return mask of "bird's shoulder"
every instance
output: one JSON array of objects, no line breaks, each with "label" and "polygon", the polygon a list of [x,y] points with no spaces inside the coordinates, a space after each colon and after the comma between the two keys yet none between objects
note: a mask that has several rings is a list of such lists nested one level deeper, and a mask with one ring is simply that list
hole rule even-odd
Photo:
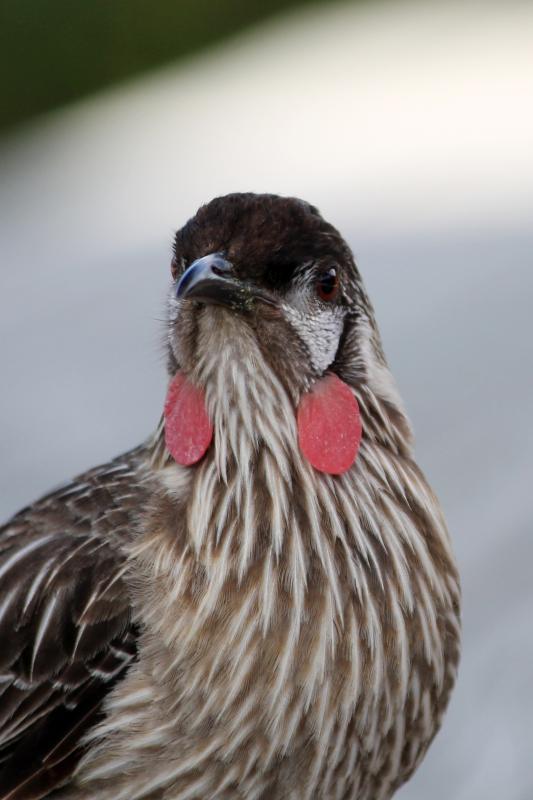
[{"label": "bird's shoulder", "polygon": [[125,550],[135,528],[146,488],[144,478],[144,449],[140,448],[83,474],[20,511],[0,529],[0,798],[42,797],[69,774],[80,755],[79,741],[84,732],[96,721],[103,698],[124,673],[136,654],[136,630],[124,575],[127,567]]}]

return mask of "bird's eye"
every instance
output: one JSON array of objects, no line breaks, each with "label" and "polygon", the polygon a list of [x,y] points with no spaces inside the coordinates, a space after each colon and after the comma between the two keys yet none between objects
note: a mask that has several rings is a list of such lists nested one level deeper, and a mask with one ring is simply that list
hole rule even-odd
[{"label": "bird's eye", "polygon": [[316,289],[318,295],[321,300],[329,302],[333,301],[337,296],[339,288],[339,282],[337,273],[335,269],[332,268],[321,274],[317,280]]}]

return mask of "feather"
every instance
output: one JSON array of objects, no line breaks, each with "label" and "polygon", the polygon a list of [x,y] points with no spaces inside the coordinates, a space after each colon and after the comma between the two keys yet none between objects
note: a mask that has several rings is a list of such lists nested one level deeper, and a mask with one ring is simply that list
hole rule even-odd
[{"label": "feather", "polygon": [[[182,800],[201,797],[207,800],[388,800],[417,767],[440,725],[457,674],[460,639],[460,586],[447,529],[437,500],[414,461],[410,426],[385,360],[373,312],[348,246],[312,205],[294,199],[246,194],[220,198],[203,207],[176,235],[173,278],[211,253],[224,253],[225,307],[189,301],[172,292],[169,299],[168,356],[171,382],[179,371],[199,389],[212,432],[202,458],[176,463],[168,449],[164,417],[149,444],[85,474],[20,512],[0,533],[0,800]],[[320,473],[303,457],[298,444],[297,408],[327,370],[338,377],[361,412],[362,437],[356,461],[339,474]],[[316,293],[317,280],[335,270],[335,306]]]},{"label": "feather", "polygon": [[[2,590],[0,608],[0,666],[5,678],[0,684],[0,798],[43,797],[70,774],[81,754],[80,739],[85,729],[96,719],[103,699],[136,657],[136,627],[133,623],[128,591],[123,579],[126,560],[124,548],[131,537],[133,522],[121,502],[124,491],[135,491],[142,502],[142,451],[137,450],[117,461],[90,471],[69,485],[61,488],[24,510],[0,530],[0,578]],[[104,509],[117,511],[113,516],[101,514]]]}]

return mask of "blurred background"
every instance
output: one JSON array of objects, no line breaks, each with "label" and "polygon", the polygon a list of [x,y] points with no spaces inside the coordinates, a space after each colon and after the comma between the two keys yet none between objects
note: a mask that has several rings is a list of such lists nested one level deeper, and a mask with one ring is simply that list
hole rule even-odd
[{"label": "blurred background", "polygon": [[172,232],[212,196],[238,190],[268,191],[301,196],[317,205],[350,241],[376,307],[388,356],[415,426],[419,460],[442,499],[460,563],[464,588],[464,650],[459,682],[443,729],[414,779],[399,794],[403,800],[529,800],[533,795],[533,575],[533,407],[533,3],[527,2],[383,0],[338,3],[273,0],[113,0],[0,0],[0,517],[5,517],[52,486],[146,438],[158,420],[166,386],[161,341]]}]

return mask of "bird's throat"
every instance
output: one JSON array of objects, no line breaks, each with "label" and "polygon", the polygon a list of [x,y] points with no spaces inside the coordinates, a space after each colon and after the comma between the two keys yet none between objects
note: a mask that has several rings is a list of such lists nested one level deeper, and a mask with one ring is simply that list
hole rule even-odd
[{"label": "bird's throat", "polygon": [[[297,412],[298,441],[301,453],[317,471],[331,474],[341,474],[349,469],[355,461],[359,448],[362,431],[358,403],[352,390],[335,375],[329,374],[315,383],[312,388],[301,397]],[[192,466],[202,459],[211,445],[213,437],[213,425],[208,412],[205,395],[202,389],[196,386],[182,373],[178,372],[170,383],[164,408],[165,428],[165,444],[173,459],[182,466]]]}]

